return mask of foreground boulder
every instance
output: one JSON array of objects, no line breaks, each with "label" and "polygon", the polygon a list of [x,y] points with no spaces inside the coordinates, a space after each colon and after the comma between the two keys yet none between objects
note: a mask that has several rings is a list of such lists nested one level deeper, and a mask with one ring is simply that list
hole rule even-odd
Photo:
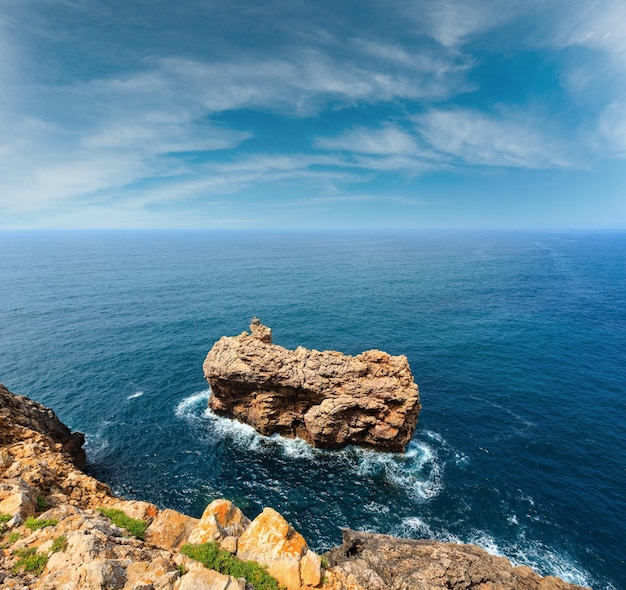
[{"label": "foreground boulder", "polygon": [[292,351],[272,343],[271,330],[254,318],[250,327],[251,333],[244,332],[238,336],[221,338],[207,355],[203,368],[212,392],[210,406],[217,413],[233,417],[252,426],[265,436],[276,433],[289,437],[300,437],[316,447],[337,448],[352,444],[393,452],[403,451],[415,431],[420,408],[419,393],[405,356],[393,356],[377,350],[370,350],[353,357],[334,351],[317,351],[300,347]]}]

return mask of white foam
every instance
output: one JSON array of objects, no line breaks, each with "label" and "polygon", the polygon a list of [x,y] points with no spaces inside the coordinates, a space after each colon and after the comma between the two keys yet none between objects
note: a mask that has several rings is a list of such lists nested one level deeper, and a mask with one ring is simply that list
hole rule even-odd
[{"label": "white foam", "polygon": [[590,576],[567,555],[559,552],[538,541],[526,541],[522,534],[518,542],[510,546],[500,547],[493,537],[483,531],[475,531],[467,542],[480,546],[491,554],[508,558],[514,566],[526,565],[546,575],[556,576],[570,583],[591,587],[592,583]]},{"label": "white foam", "polygon": [[416,516],[404,517],[398,529],[391,531],[396,535],[407,538],[424,538],[431,539],[443,542],[458,543],[462,543],[462,540],[445,529],[439,530],[433,530],[431,526],[424,520],[420,517]]},{"label": "white foam", "polygon": [[[406,453],[388,453],[355,447],[347,447],[341,450],[327,450],[314,448],[300,438],[286,438],[279,435],[264,436],[255,431],[253,427],[232,419],[216,415],[208,406],[210,389],[188,396],[178,404],[175,411],[176,416],[196,425],[202,425],[207,433],[219,439],[228,439],[229,443],[246,452],[268,454],[278,452],[285,458],[297,460],[314,461],[322,456],[341,463],[342,469],[361,477],[383,476],[386,481],[400,488],[413,497],[420,500],[428,499],[437,495],[442,489],[442,471],[435,449],[424,441],[412,440],[407,446]],[[428,437],[447,445],[439,434],[429,432]]]},{"label": "white foam", "polygon": [[519,525],[519,522],[516,515],[514,514],[507,517],[507,522],[512,525]]},{"label": "white foam", "polygon": [[142,391],[138,391],[132,394],[127,397],[127,400],[135,399],[144,395],[144,392]]},{"label": "white foam", "polygon": [[196,411],[201,404],[203,409],[207,406],[210,395],[210,390],[205,390],[191,395],[183,399],[175,408],[175,414],[178,418],[190,420],[196,420],[200,419],[200,414]]},{"label": "white foam", "polygon": [[417,516],[404,518],[402,521],[401,529],[402,535],[411,538],[433,538],[434,536],[432,529],[426,522]]},{"label": "white foam", "polygon": [[[100,433],[92,434],[86,433],[84,448],[90,462],[97,463],[104,459],[110,445],[109,440]],[[106,422],[105,425],[110,423]]]}]

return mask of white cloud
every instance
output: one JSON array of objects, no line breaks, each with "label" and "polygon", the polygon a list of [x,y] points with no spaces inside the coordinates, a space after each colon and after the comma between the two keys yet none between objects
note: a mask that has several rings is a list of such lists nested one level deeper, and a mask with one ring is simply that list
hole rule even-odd
[{"label": "white cloud", "polygon": [[414,19],[419,31],[434,38],[443,45],[450,48],[459,46],[477,35],[506,22],[523,12],[527,12],[535,4],[537,0],[526,0],[522,3],[506,2],[499,0],[440,0],[433,2],[426,0],[415,0],[410,6],[409,14]]},{"label": "white cloud", "polygon": [[396,127],[390,125],[377,129],[369,129],[362,127],[356,127],[335,137],[323,137],[316,140],[316,146],[320,149],[345,151],[376,155],[409,154],[414,154],[418,149],[414,137]]},{"label": "white cloud", "polygon": [[540,122],[520,113],[503,111],[499,113],[487,114],[478,111],[466,109],[453,109],[449,110],[431,110],[415,118],[418,131],[429,146],[443,155],[452,157],[459,163],[472,165],[516,167],[536,169],[570,166],[571,163],[560,140],[541,130]]},{"label": "white cloud", "polygon": [[626,4],[621,0],[579,0],[567,2],[563,7],[563,11],[555,11],[553,17],[556,22],[548,42],[559,47],[565,47],[575,45],[603,50],[615,59],[622,65],[626,67],[626,28],[624,24],[626,20]]},{"label": "white cloud", "polygon": [[612,102],[603,112],[600,118],[599,125],[599,140],[603,148],[607,150],[614,155],[622,158],[626,158],[626,100]]}]

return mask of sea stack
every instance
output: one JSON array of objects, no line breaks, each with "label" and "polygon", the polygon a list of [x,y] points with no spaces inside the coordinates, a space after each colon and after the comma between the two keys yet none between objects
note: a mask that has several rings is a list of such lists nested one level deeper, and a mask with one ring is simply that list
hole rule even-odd
[{"label": "sea stack", "polygon": [[205,377],[211,388],[210,406],[216,413],[234,418],[250,425],[265,436],[275,433],[288,437],[299,437],[319,448],[339,448],[349,445],[358,445],[382,451],[402,452],[414,433],[421,408],[418,389],[405,356],[393,356],[378,350],[370,350],[353,357],[334,351],[318,351],[299,347],[292,351],[272,343],[272,330],[253,317],[249,331],[233,337],[223,336],[210,350],[203,365]]}]

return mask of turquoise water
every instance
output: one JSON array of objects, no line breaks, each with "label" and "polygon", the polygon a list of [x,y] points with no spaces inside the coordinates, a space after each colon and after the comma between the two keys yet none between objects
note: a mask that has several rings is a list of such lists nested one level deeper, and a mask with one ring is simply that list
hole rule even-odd
[{"label": "turquoise water", "polygon": [[[537,570],[596,588],[626,588],[626,233],[503,234],[499,233],[302,234],[142,232],[0,233],[0,383],[53,407],[67,424],[86,433],[90,472],[110,484],[116,492],[196,515],[215,497],[231,497],[253,518],[266,504],[280,510],[318,551],[339,543],[341,526],[406,536],[472,542]],[[354,354],[373,347],[408,356],[424,406],[416,433],[405,455],[383,454],[363,450],[317,451],[297,441],[260,437],[247,427],[207,412],[208,388],[202,377],[202,360],[217,338],[243,332],[254,314],[273,328],[275,342],[292,349],[299,345]]]}]

